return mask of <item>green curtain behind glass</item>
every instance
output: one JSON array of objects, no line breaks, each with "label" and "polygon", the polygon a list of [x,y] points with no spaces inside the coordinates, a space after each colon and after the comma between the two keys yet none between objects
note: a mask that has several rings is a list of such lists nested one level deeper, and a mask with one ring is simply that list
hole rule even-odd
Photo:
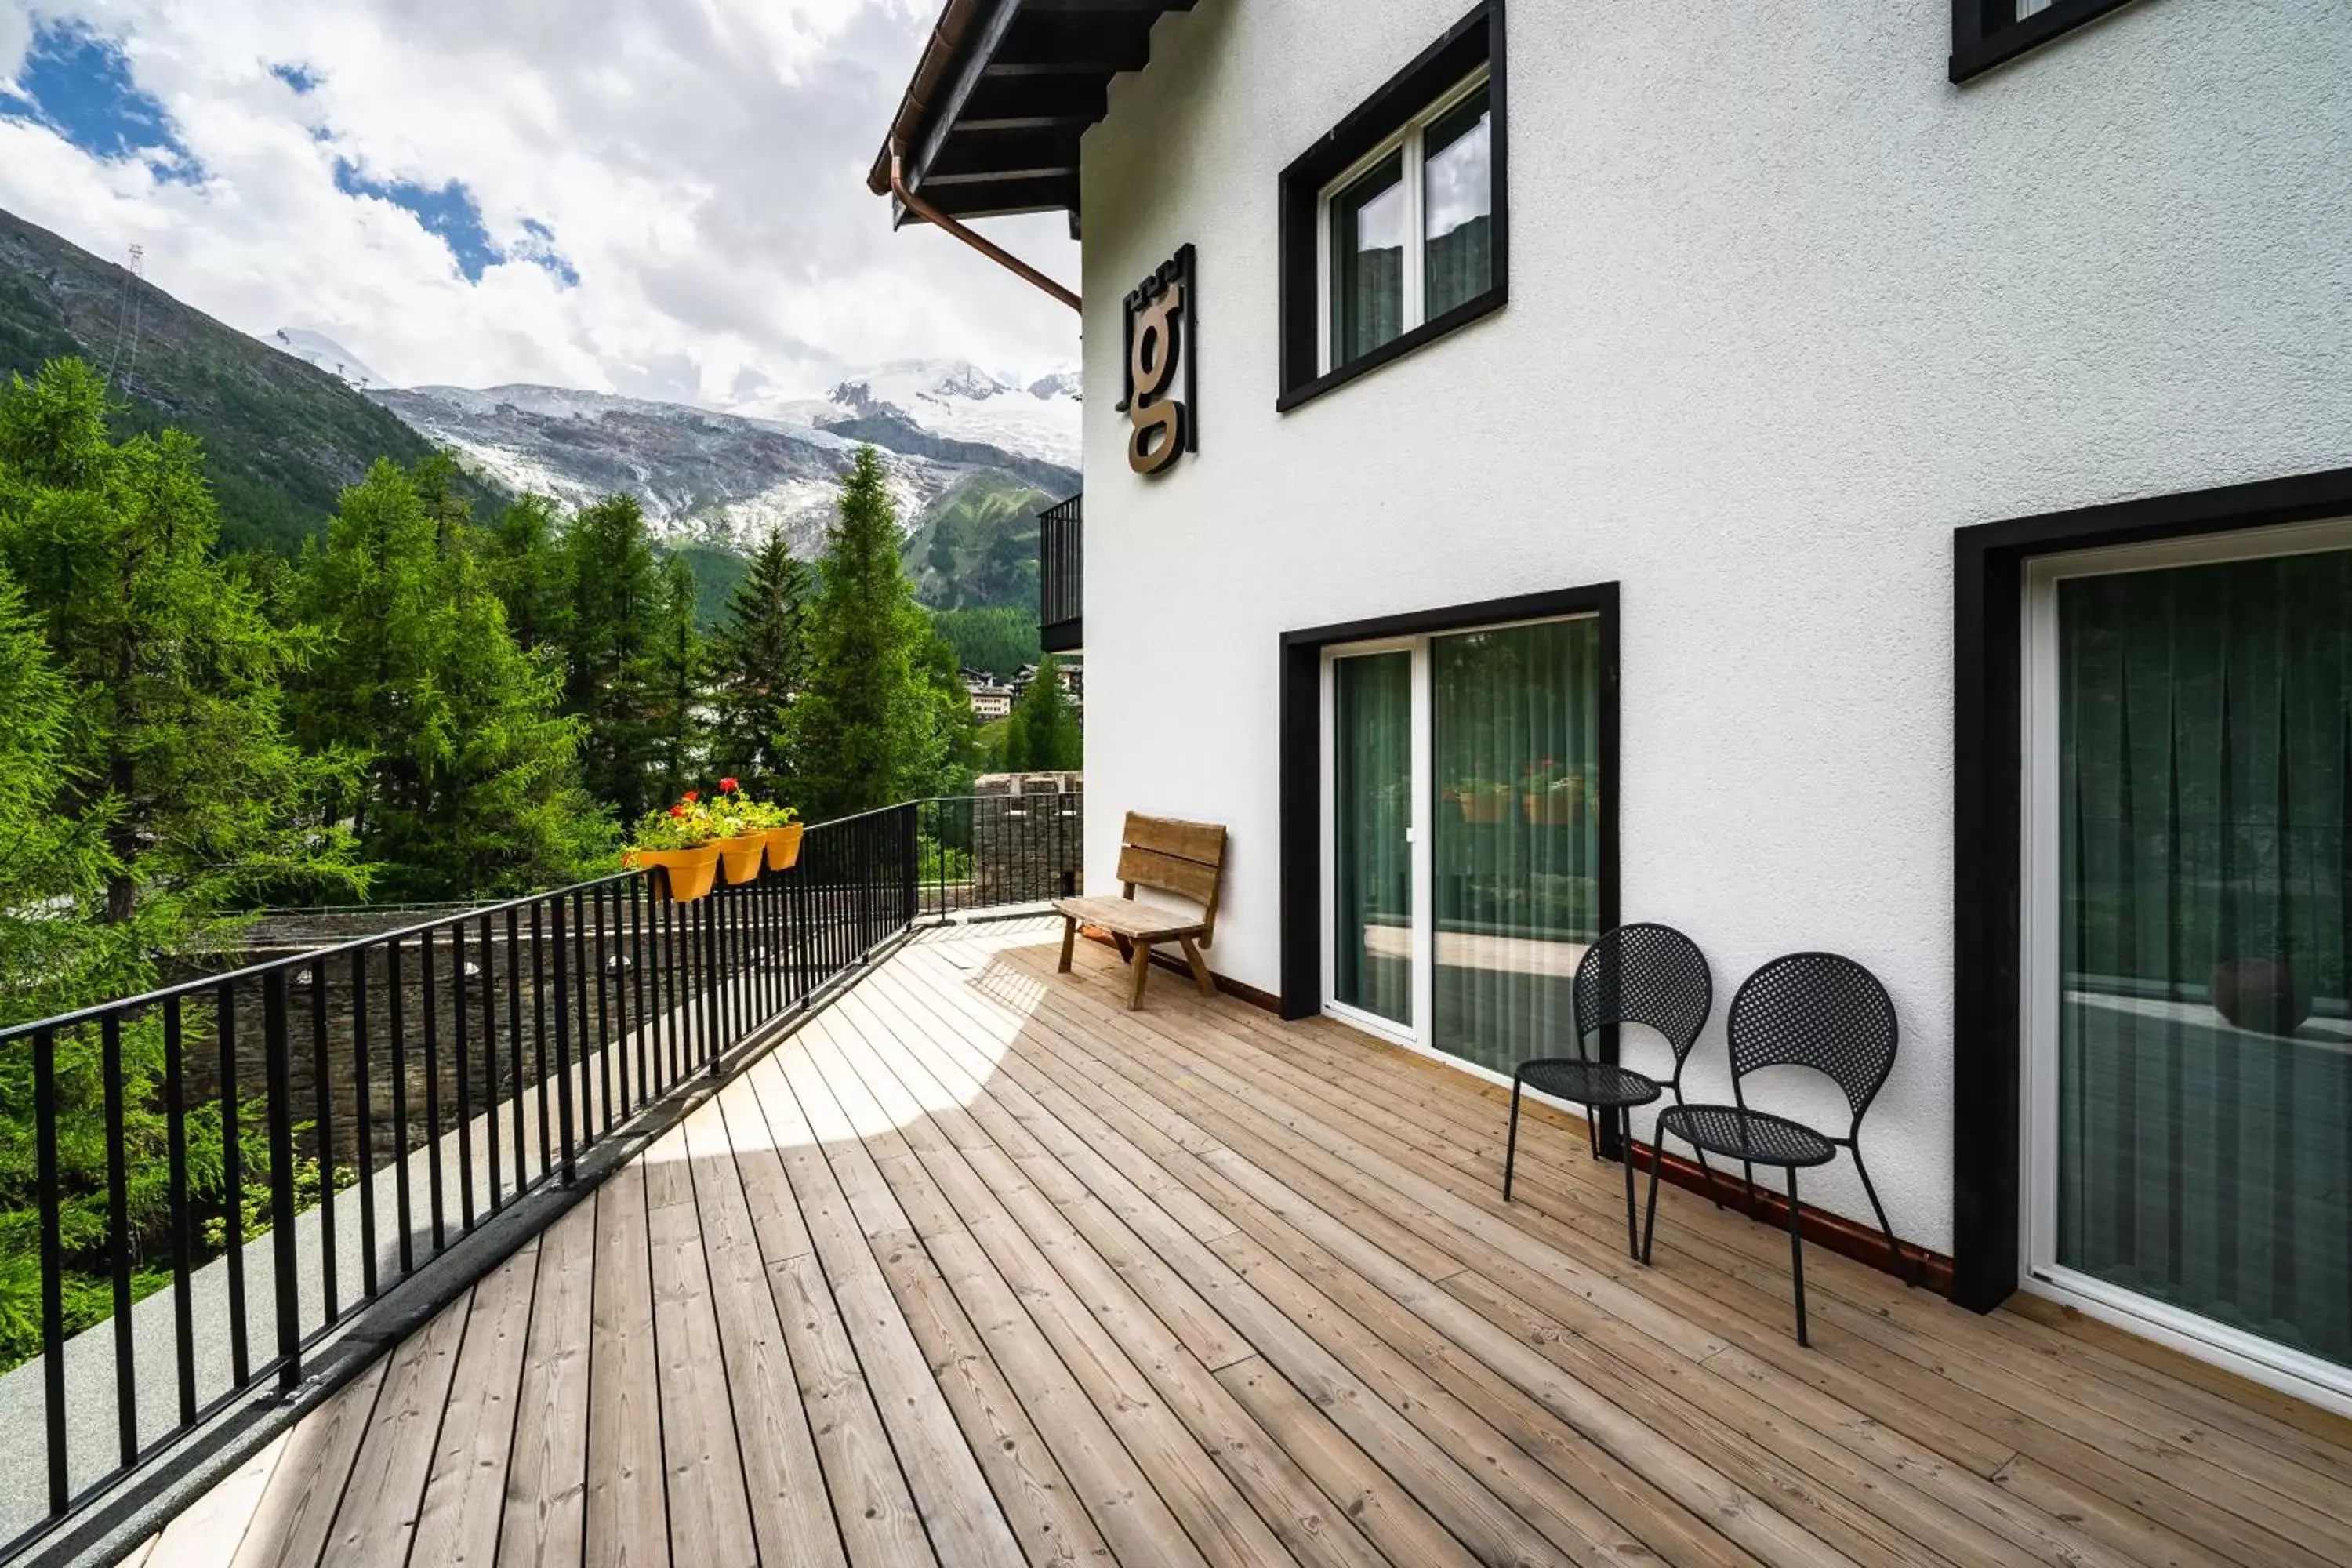
[{"label": "green curtain behind glass", "polygon": [[1410,830],[1412,795],[1412,655],[1399,651],[1340,658],[1334,663],[1335,999],[1402,1024],[1412,1024],[1412,905]]},{"label": "green curtain behind glass", "polygon": [[2058,1261],[2129,1289],[2343,1364],[2352,1364],[2352,1025],[2345,1002],[2352,942],[2346,911],[2352,857],[2352,551],[2068,580],[2060,584],[2062,1001],[2059,1014]]},{"label": "green curtain behind glass", "polygon": [[1585,947],[1598,935],[1601,807],[1599,623],[1586,618],[1433,638],[1431,647],[1434,802],[1433,860],[1436,936],[1434,1046],[1473,1062],[1507,1073],[1524,1058],[1570,1052],[1572,975]]}]

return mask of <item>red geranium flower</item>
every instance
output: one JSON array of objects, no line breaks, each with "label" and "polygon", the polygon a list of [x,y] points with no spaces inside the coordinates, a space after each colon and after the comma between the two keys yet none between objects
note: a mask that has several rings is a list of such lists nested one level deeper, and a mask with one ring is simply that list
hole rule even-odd
[{"label": "red geranium flower", "polygon": [[675,818],[681,818],[687,815],[685,805],[676,805],[669,809],[669,815]]},{"label": "red geranium flower", "polygon": [[738,780],[732,776],[725,777],[719,781],[719,786],[722,793],[734,793],[738,787]]},{"label": "red geranium flower", "polygon": [[684,803],[693,803],[698,799],[698,792],[689,790],[683,795],[682,799]]}]

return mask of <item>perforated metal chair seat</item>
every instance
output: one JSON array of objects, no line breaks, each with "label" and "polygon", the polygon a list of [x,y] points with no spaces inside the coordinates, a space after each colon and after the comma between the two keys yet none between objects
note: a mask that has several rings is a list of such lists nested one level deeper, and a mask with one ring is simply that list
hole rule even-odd
[{"label": "perforated metal chair seat", "polygon": [[1801,1124],[1772,1114],[1729,1106],[1703,1104],[1671,1108],[1661,1113],[1657,1125],[1658,1136],[1674,1135],[1699,1149],[1751,1163],[1779,1167],[1808,1167],[1825,1164],[1835,1159],[1838,1147],[1822,1135]]},{"label": "perforated metal chair seat", "polygon": [[1519,1065],[1516,1076],[1529,1089],[1579,1104],[1601,1108],[1615,1108],[1645,1105],[1657,1099],[1664,1090],[1657,1082],[1638,1072],[1612,1064],[1566,1058],[1531,1059]]}]

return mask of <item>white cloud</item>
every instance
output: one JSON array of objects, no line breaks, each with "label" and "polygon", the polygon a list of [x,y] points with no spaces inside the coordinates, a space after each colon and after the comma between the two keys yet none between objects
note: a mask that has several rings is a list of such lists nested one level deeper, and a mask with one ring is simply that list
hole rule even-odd
[{"label": "white cloud", "polygon": [[[327,332],[397,383],[538,381],[724,405],[751,388],[814,393],[844,372],[904,357],[963,357],[992,368],[1044,370],[1076,359],[1076,316],[938,232],[889,230],[887,203],[866,193],[863,176],[929,26],[931,0],[668,0],[583,5],[553,0],[0,0],[0,80],[16,75],[33,22],[78,18],[124,47],[139,87],[158,98],[207,176],[200,184],[159,184],[141,161],[104,163],[30,121],[0,119],[0,205],[108,257],[143,243],[151,280],[248,332],[296,324]],[[492,242],[509,257],[467,283],[445,244],[398,205],[337,189],[338,159],[376,181],[468,188]],[[1059,214],[990,225],[1003,244],[1066,278],[1076,260]],[[571,288],[536,258],[548,249],[525,223],[542,224],[580,279]],[[304,95],[271,71],[297,66],[317,83]]]}]

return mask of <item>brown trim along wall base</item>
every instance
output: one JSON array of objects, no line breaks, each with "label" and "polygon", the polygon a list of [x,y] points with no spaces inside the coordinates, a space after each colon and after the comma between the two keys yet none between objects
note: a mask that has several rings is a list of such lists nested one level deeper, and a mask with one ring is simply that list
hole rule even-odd
[{"label": "brown trim along wall base", "polygon": [[[1212,978],[1219,991],[1246,1004],[1279,1016],[1282,1011],[1279,998],[1272,994],[1213,971]],[[1191,971],[1180,958],[1163,952],[1154,952],[1150,963],[1183,978],[1188,984],[1192,983]],[[1079,933],[1087,940],[1109,947],[1116,947],[1115,939],[1108,931],[1093,926],[1082,926]]]},{"label": "brown trim along wall base", "polygon": [[[1874,1227],[1800,1201],[1800,1226],[1806,1242],[1903,1279],[1889,1251],[1885,1234]],[[1919,1284],[1940,1295],[1950,1296],[1954,1277],[1953,1259],[1905,1240],[1900,1243],[1906,1259],[1921,1267]],[[1769,1187],[1769,1173],[1755,1186],[1755,1207],[1748,1216],[1758,1223],[1785,1232],[1789,1205],[1785,1192]],[[1706,1173],[1695,1161],[1669,1152],[1660,1172],[1662,1184],[1675,1185],[1703,1195],[1710,1194]],[[1739,1173],[1717,1171],[1713,1193],[1729,1209],[1746,1212],[1748,1192]],[[1633,1145],[1637,1183],[1647,1181],[1653,1146],[1636,1141]]]}]

